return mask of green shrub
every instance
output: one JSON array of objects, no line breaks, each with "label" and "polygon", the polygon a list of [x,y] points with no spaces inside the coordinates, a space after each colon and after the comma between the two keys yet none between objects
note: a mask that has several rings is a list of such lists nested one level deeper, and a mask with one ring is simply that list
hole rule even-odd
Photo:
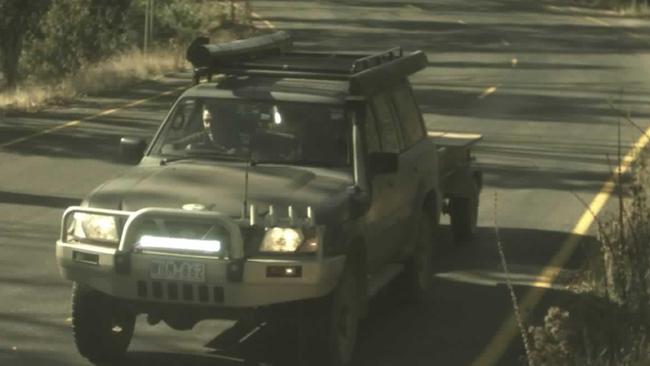
[{"label": "green shrub", "polygon": [[39,31],[31,40],[24,51],[22,73],[32,74],[40,79],[56,78],[77,70],[83,65],[95,62],[126,48],[129,44],[126,26],[126,12],[132,0],[53,0],[42,21]]},{"label": "green shrub", "polygon": [[[117,54],[143,47],[145,16],[147,0],[51,0],[50,4],[38,27],[27,35],[20,65],[20,74],[30,76],[36,81],[58,80],[98,61]],[[194,0],[155,0],[152,41],[150,49],[159,48],[181,50],[198,34],[208,35],[225,26],[228,14],[225,2]],[[238,10],[237,19],[242,23],[249,23],[242,10]],[[252,26],[247,25],[245,30],[230,33],[246,35]]]}]

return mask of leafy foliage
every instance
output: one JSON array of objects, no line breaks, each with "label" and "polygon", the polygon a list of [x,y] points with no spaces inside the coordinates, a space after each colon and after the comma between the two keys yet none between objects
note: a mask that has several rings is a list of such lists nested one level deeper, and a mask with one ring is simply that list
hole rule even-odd
[{"label": "leafy foliage", "polygon": [[7,86],[11,87],[15,86],[19,78],[18,69],[19,61],[25,38],[28,34],[38,28],[38,23],[41,16],[47,8],[49,4],[47,0],[37,1],[7,0],[0,0],[0,37],[0,64]]},{"label": "leafy foliage", "polygon": [[[12,0],[0,0],[0,53],[4,74],[9,84],[14,85],[21,77],[40,81],[47,80],[55,81],[114,55],[133,51],[143,46],[145,16],[148,0],[44,0],[34,1]],[[197,0],[155,0],[152,41],[150,48],[180,49],[199,34],[211,34],[228,23],[229,16],[236,15],[239,24],[246,23],[249,8],[248,1],[234,13],[230,14],[229,2],[220,2]]]},{"label": "leafy foliage", "polygon": [[80,68],[84,64],[95,62],[116,51],[125,48],[128,44],[126,28],[126,10],[130,7],[131,0],[53,0],[51,5],[41,24],[40,33],[35,36],[28,50],[27,67],[36,71],[39,76],[51,76],[69,73]]}]

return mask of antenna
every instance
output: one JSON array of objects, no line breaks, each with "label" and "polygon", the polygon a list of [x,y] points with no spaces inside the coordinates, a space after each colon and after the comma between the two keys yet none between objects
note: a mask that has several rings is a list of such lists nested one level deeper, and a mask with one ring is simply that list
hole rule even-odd
[{"label": "antenna", "polygon": [[246,218],[247,213],[248,209],[248,201],[249,179],[249,172],[251,165],[252,167],[252,162],[249,154],[249,161],[245,168],[245,175],[244,180],[245,178],[244,187],[243,205],[242,218]]}]

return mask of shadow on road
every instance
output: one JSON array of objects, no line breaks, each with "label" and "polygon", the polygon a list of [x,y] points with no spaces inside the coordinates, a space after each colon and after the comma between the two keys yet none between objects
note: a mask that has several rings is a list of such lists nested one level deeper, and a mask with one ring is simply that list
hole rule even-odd
[{"label": "shadow on road", "polygon": [[241,360],[232,359],[222,356],[216,355],[194,354],[179,354],[160,352],[149,352],[135,351],[127,353],[127,358],[119,363],[119,366],[229,366],[242,365],[245,363]]},{"label": "shadow on road", "polygon": [[63,197],[59,196],[35,194],[11,192],[0,191],[0,204],[11,204],[58,208],[65,208],[77,205],[81,202],[80,198]]}]

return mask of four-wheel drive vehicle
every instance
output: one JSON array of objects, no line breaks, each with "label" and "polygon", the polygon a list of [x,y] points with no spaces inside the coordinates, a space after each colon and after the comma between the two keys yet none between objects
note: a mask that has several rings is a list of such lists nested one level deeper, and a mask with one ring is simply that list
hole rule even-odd
[{"label": "four-wheel drive vehicle", "polygon": [[275,352],[277,364],[347,365],[353,353],[359,319],[366,315],[368,300],[389,282],[398,281],[399,295],[412,300],[422,299],[430,284],[433,235],[443,211],[450,213],[453,231],[459,239],[466,239],[475,231],[481,175],[472,163],[469,147],[481,137],[427,132],[407,76],[425,67],[428,61],[422,52],[405,53],[399,48],[374,54],[294,52],[289,35],[282,32],[218,46],[199,38],[188,48],[188,58],[195,66],[195,84],[179,97],[148,147],[142,140],[122,139],[121,154],[140,163],[94,190],[79,207],[70,207],[63,216],[62,233],[55,250],[62,275],[73,282],[72,313],[74,336],[79,353],[96,363],[123,357],[133,333],[135,314],[147,314],[150,324],[162,320],[175,329],[191,329],[198,321],[209,318],[254,319],[260,324],[278,324],[281,352]]}]

